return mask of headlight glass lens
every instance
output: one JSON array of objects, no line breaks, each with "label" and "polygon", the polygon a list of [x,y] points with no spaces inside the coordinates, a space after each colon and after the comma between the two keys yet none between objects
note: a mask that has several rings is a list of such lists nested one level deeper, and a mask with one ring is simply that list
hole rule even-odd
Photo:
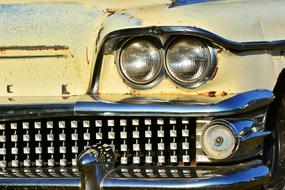
[{"label": "headlight glass lens", "polygon": [[125,45],[121,51],[120,56],[120,68],[122,73],[127,80],[133,83],[138,84],[146,84],[151,82],[157,78],[161,71],[162,66],[160,53],[158,49],[154,46],[152,42],[147,40],[136,39],[138,40],[133,40],[129,42]]},{"label": "headlight glass lens", "polygon": [[172,78],[180,83],[191,84],[199,81],[203,79],[208,73],[210,66],[211,61],[211,57],[210,52],[206,44],[199,40],[194,38],[188,37],[190,38],[185,38],[179,39],[173,42],[169,47],[167,51],[166,59],[166,63],[167,69]]},{"label": "headlight glass lens", "polygon": [[236,145],[236,139],[234,135],[231,130],[227,127],[221,124],[214,124],[216,125],[209,126],[202,134],[202,142],[201,142],[203,150],[206,153],[209,158],[220,160],[225,159],[232,155]]}]

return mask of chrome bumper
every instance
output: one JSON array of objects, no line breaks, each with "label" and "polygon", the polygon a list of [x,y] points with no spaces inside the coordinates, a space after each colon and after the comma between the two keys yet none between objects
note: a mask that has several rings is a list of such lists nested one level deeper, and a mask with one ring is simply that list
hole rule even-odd
[{"label": "chrome bumper", "polygon": [[[184,167],[174,168],[176,167],[158,168],[137,167],[121,168],[115,168],[103,176],[98,182],[96,178],[92,179],[94,183],[99,184],[98,188],[91,185],[84,188],[89,190],[114,189],[227,189],[232,188],[241,190],[244,189],[251,189],[254,187],[258,187],[268,182],[270,178],[270,171],[267,166],[263,165],[261,161],[252,161],[247,163],[228,166],[218,166]],[[18,170],[18,173],[24,175],[21,177],[12,176],[4,178],[0,177],[0,187],[6,189],[49,189],[53,190],[60,189],[82,189],[80,186],[80,179],[76,172],[72,172],[73,169],[67,169],[70,175],[68,175],[59,169],[52,169],[52,170],[59,175],[56,177],[48,174],[51,169],[45,169],[41,169],[41,172],[35,170],[31,170],[28,172],[33,173],[33,177],[28,177],[24,170]],[[13,172],[10,170],[6,170],[6,175]],[[41,175],[45,172],[46,176]]]},{"label": "chrome bumper", "polygon": [[103,178],[100,188],[105,190],[108,189],[227,189],[231,188],[242,189],[250,189],[267,183],[270,177],[270,172],[268,167],[257,161],[253,161],[253,162],[231,166],[215,167],[178,168],[152,169],[129,168],[131,169],[117,169],[111,172]]},{"label": "chrome bumper", "polygon": [[[266,184],[270,178],[270,171],[268,167],[263,165],[261,161],[253,161],[241,164],[227,166],[189,167],[167,167],[163,168],[147,167],[140,167],[136,168],[132,167],[123,168],[119,167],[115,168],[103,159],[103,161],[90,160],[84,164],[79,159],[79,166],[80,170],[79,174],[71,175],[61,174],[61,169],[52,168],[60,173],[56,176],[48,174],[48,169],[40,169],[40,175],[35,168],[35,175],[26,174],[24,170],[2,168],[0,172],[0,187],[11,188],[30,188],[38,189],[39,187],[55,189],[60,188],[68,189],[70,188],[94,190],[104,189],[196,189],[226,189],[230,187],[235,187],[239,189],[245,189]],[[182,101],[179,99],[172,100],[139,98],[123,98],[119,101],[112,101],[99,97],[88,95],[85,97],[79,97],[72,102],[66,103],[28,104],[18,104],[15,102],[10,104],[0,105],[0,120],[5,121],[21,119],[23,116],[28,119],[51,117],[74,116],[171,116],[195,117],[214,116],[229,116],[254,111],[265,107],[273,101],[274,97],[272,91],[262,90],[255,90],[239,94],[231,95],[226,98],[212,102],[202,102],[191,98]]]},{"label": "chrome bumper", "polygon": [[131,166],[114,168],[115,159],[111,148],[107,145],[99,145],[101,144],[90,147],[79,156],[78,163],[81,181],[81,189],[86,190],[127,189],[208,189],[226,189],[230,188],[247,189],[258,187],[267,183],[270,178],[270,169],[261,162],[257,160],[241,164],[228,166],[194,167],[147,167]]}]

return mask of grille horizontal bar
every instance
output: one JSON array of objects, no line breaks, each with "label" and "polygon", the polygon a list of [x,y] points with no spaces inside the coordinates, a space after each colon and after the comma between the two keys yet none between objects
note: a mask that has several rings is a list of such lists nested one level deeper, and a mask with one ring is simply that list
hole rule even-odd
[{"label": "grille horizontal bar", "polygon": [[171,118],[139,117],[135,118],[129,117],[124,118],[118,117],[66,117],[64,118],[54,118],[39,120],[32,120],[0,123],[0,167],[8,168],[31,167],[67,167],[76,165],[78,155],[86,148],[97,143],[107,144],[111,146],[116,156],[117,165],[164,165],[190,165],[195,163],[196,145],[196,124],[194,118]]}]

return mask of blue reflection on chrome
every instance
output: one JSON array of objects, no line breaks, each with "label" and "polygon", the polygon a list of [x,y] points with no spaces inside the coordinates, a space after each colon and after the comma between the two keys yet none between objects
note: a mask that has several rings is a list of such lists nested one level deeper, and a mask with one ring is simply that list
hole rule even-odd
[{"label": "blue reflection on chrome", "polygon": [[178,6],[181,6],[190,4],[205,3],[203,2],[216,1],[214,0],[173,0],[173,2],[170,6],[170,8]]}]

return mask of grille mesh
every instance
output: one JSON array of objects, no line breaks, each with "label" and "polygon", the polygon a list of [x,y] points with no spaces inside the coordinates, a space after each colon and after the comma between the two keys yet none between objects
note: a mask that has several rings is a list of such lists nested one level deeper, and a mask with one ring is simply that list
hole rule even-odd
[{"label": "grille mesh", "polygon": [[5,122],[0,124],[0,167],[12,168],[25,167],[62,167],[75,166],[79,153],[89,146],[98,143],[109,144],[114,150],[117,159],[117,165],[161,165],[190,165],[195,162],[196,142],[196,128],[195,119],[191,118],[141,118],[99,117],[97,118],[83,117],[71,118],[56,118],[41,120],[35,120],[11,122]]}]

